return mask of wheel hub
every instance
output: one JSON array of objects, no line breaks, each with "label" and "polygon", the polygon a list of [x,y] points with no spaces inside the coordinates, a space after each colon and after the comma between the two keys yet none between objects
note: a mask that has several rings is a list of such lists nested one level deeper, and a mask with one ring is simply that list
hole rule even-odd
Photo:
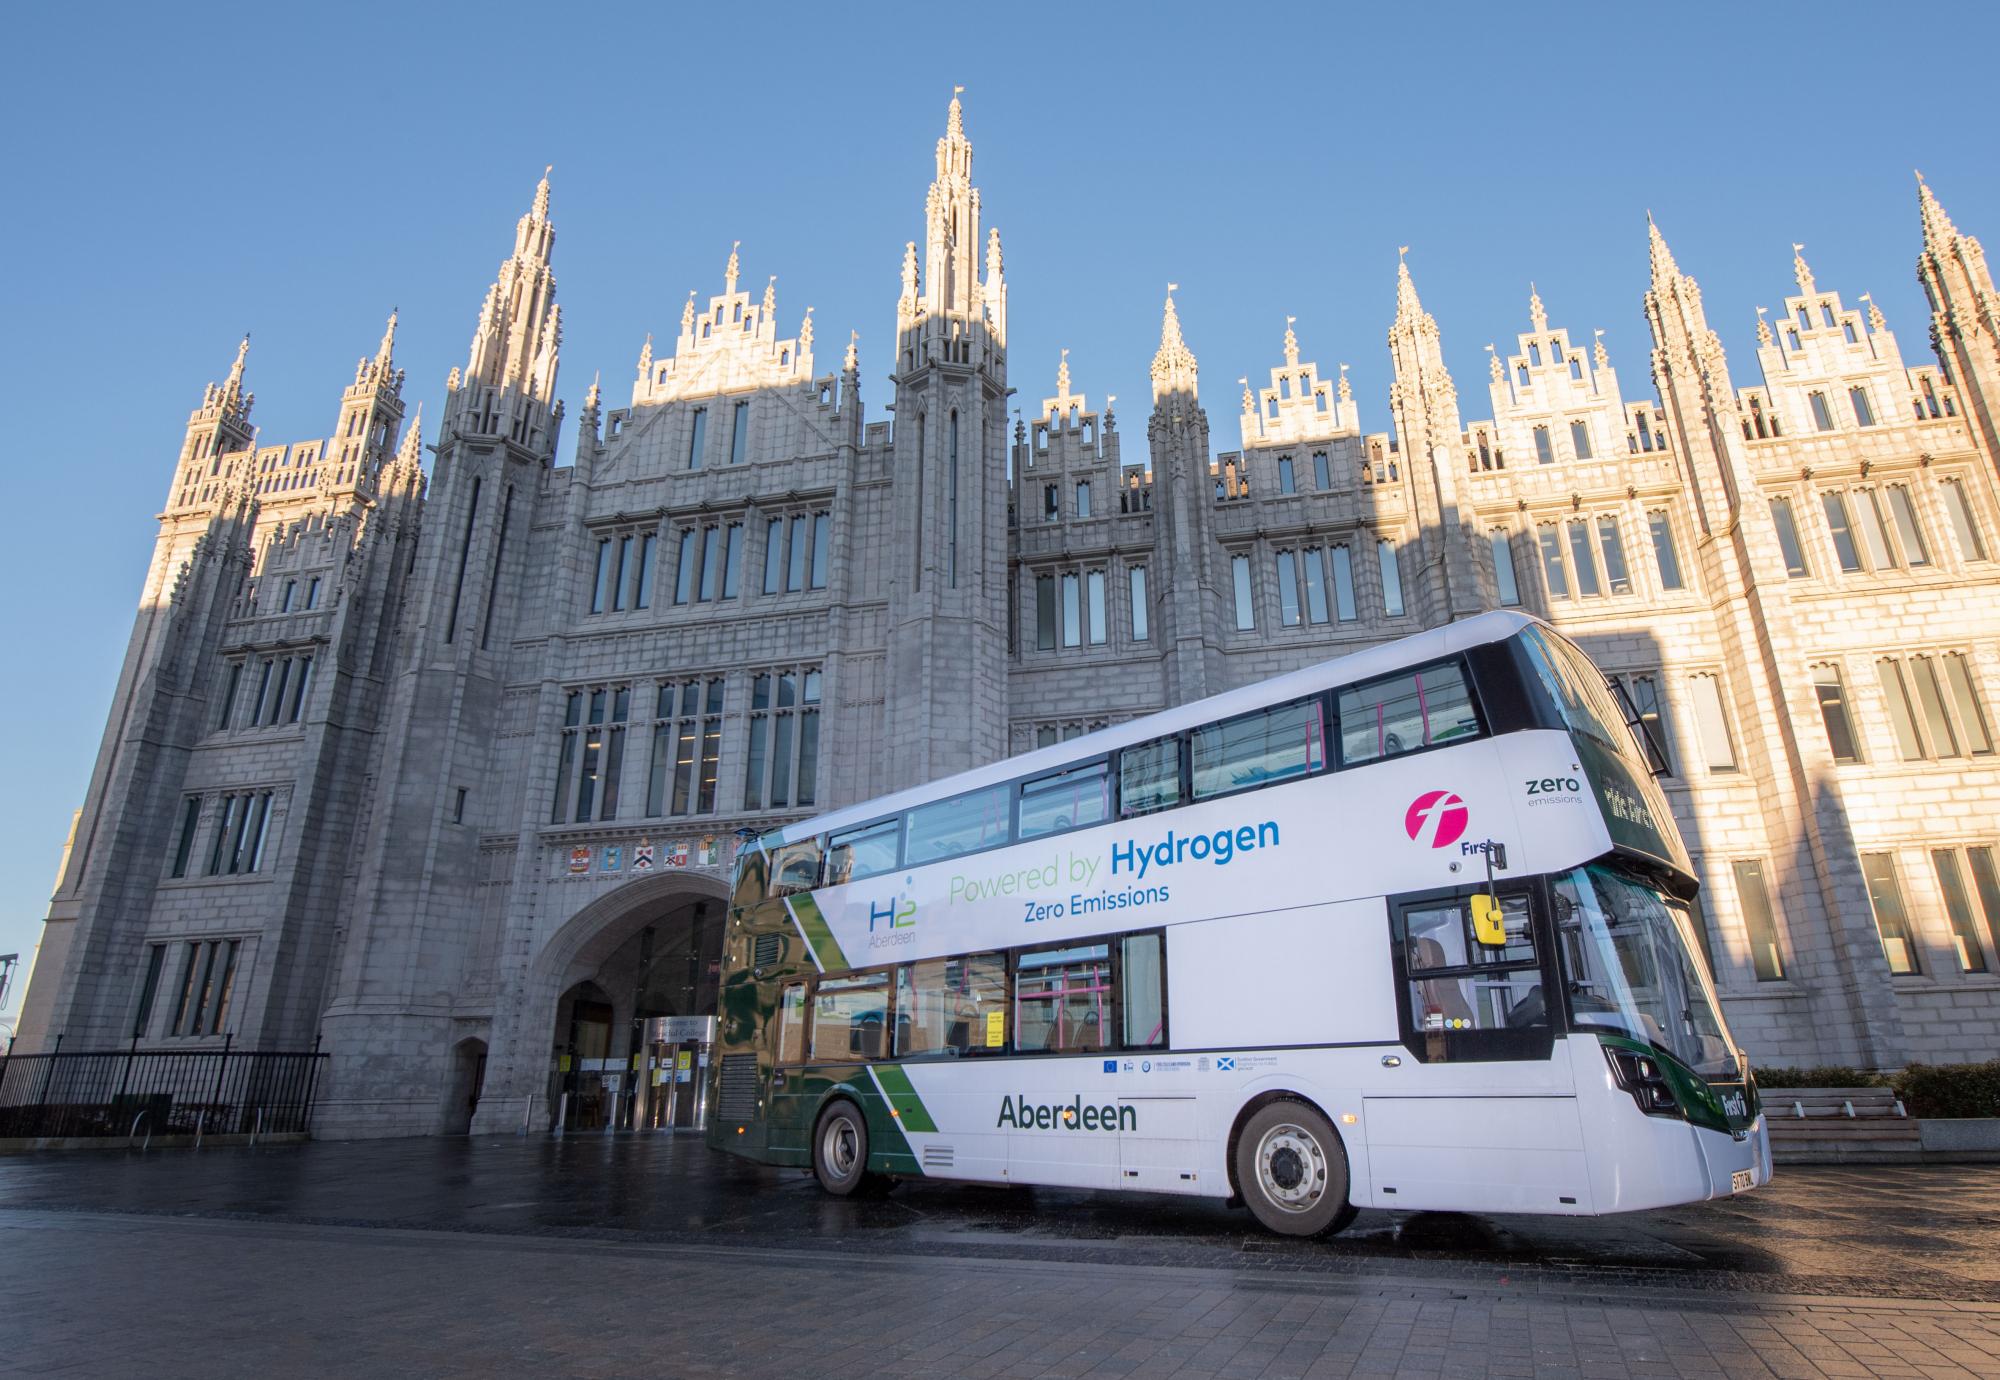
[{"label": "wheel hub", "polygon": [[1316,1206],[1328,1189],[1327,1155],[1317,1139],[1303,1127],[1287,1123],[1271,1128],[1262,1138],[1257,1148],[1256,1163],[1260,1189],[1271,1203],[1288,1212],[1306,1212]]}]

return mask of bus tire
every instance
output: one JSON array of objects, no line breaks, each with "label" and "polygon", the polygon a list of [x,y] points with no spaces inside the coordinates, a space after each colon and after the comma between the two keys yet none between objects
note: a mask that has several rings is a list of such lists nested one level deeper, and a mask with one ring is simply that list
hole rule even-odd
[{"label": "bus tire", "polygon": [[865,1117],[851,1101],[841,1100],[833,1103],[823,1111],[817,1122],[813,1142],[813,1165],[815,1176],[824,1191],[844,1198],[853,1195],[872,1179],[867,1171],[869,1140]]},{"label": "bus tire", "polygon": [[1305,1102],[1287,1099],[1271,1102],[1255,1111],[1243,1124],[1237,1140],[1233,1166],[1237,1190],[1258,1221],[1268,1230],[1286,1236],[1308,1237],[1337,1232],[1351,1222],[1357,1210],[1348,1202],[1350,1183],[1347,1157],[1338,1133],[1324,1116]]}]

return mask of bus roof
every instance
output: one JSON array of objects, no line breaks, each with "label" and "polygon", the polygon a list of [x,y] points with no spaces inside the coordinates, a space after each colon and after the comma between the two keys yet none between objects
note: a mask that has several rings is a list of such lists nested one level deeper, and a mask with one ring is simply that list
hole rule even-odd
[{"label": "bus roof", "polygon": [[1329,688],[1361,681],[1482,644],[1501,640],[1540,620],[1518,611],[1496,610],[1380,645],[1350,653],[1196,701],[1118,723],[1101,730],[800,821],[761,836],[765,846],[817,836],[991,785],[1089,760],[1119,748],[1140,743]]}]

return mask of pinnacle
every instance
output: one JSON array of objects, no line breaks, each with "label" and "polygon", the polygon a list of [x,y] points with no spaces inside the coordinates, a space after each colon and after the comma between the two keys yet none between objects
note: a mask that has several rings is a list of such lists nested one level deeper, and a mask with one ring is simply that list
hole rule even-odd
[{"label": "pinnacle", "polygon": [[959,97],[964,91],[963,85],[954,85],[953,96],[948,108],[947,138],[954,141],[962,141],[964,137],[962,107]]},{"label": "pinnacle", "polygon": [[1802,294],[1810,296],[1817,291],[1812,273],[1802,254],[1803,244],[1795,242],[1792,246],[1794,250],[1794,276]]}]

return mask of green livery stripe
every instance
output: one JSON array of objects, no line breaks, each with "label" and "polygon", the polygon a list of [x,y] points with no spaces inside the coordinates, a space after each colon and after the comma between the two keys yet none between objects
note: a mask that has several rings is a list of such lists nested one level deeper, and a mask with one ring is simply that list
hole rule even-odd
[{"label": "green livery stripe", "polygon": [[906,1131],[916,1133],[936,1133],[937,1127],[904,1071],[898,1064],[870,1065],[870,1070],[899,1123]]},{"label": "green livery stripe", "polygon": [[801,894],[788,899],[788,905],[806,940],[812,949],[822,972],[845,970],[851,966],[810,894]]}]

